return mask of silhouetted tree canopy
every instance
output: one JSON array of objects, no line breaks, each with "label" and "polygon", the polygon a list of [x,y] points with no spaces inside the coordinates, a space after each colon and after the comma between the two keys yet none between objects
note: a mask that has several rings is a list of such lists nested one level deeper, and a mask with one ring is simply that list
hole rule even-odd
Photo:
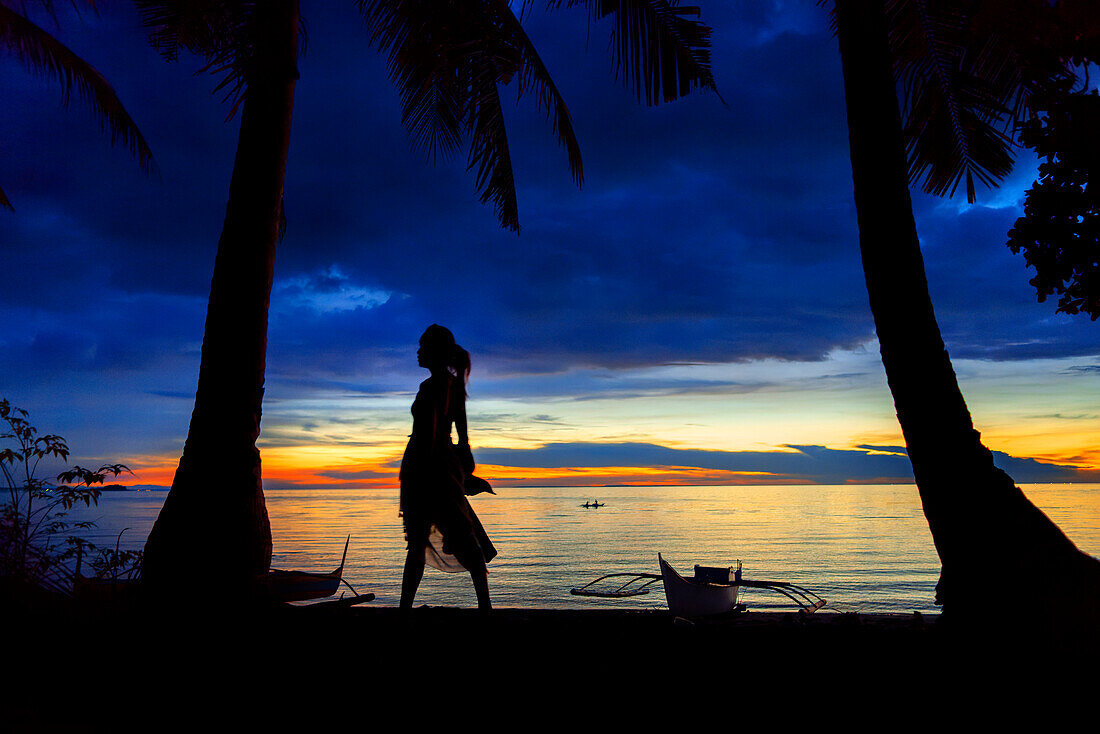
[{"label": "silhouetted tree canopy", "polygon": [[1022,127],[1020,141],[1036,151],[1044,160],[1040,165],[1038,178],[1026,194],[1024,212],[1008,234],[1008,245],[1014,253],[1022,252],[1028,265],[1035,268],[1037,273],[1029,282],[1035,286],[1040,303],[1056,293],[1059,297],[1057,311],[1069,314],[1088,313],[1093,321],[1100,317],[1100,194],[1095,186],[1089,186],[1090,172],[1100,164],[1100,97],[1093,93],[1067,94],[1051,102],[1044,114],[1034,117]]}]

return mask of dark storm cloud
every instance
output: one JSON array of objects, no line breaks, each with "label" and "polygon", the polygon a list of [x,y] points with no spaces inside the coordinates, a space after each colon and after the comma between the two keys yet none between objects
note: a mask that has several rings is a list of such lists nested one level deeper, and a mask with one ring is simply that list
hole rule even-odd
[{"label": "dark storm cloud", "polygon": [[94,383],[97,373],[130,373],[140,382],[144,377],[163,370],[173,371],[186,368],[192,380],[197,370],[205,300],[159,294],[123,294],[89,289],[73,310],[60,312],[30,307],[14,307],[6,309],[8,316],[0,343],[4,351],[4,376],[17,385],[26,381],[81,379],[81,373]]},{"label": "dark storm cloud", "polygon": [[918,207],[923,210],[919,222],[931,293],[946,344],[953,357],[1001,360],[1018,360],[1091,355],[1097,352],[1097,342],[1087,319],[1055,313],[1054,302],[1037,303],[1034,289],[1028,282],[1035,273],[1026,268],[1024,261],[1006,248],[1004,235],[1021,213],[1014,207],[972,207],[959,214],[953,204],[918,199]]},{"label": "dark storm cloud", "polygon": [[625,379],[620,371],[608,368],[577,370],[550,380],[546,375],[522,375],[485,384],[475,380],[470,388],[472,396],[512,399],[583,401],[608,399],[655,398],[675,396],[709,396],[714,397],[743,395],[771,389],[811,389],[834,386],[859,379],[864,373],[815,375],[781,380],[760,379],[743,381],[673,377],[650,377],[633,375]]},{"label": "dark storm cloud", "polygon": [[[407,353],[425,324],[435,321],[450,324],[464,345],[499,371],[537,374],[579,367],[624,367],[683,361],[720,361],[759,358],[820,359],[831,349],[858,345],[871,335],[856,252],[841,223],[852,207],[841,190],[846,172],[806,163],[814,156],[835,157],[845,146],[838,70],[828,35],[789,36],[737,51],[736,68],[746,67],[746,78],[760,78],[762,69],[781,69],[767,85],[755,86],[732,73],[722,92],[734,102],[729,108],[706,96],[646,110],[611,80],[601,47],[584,55],[584,37],[571,14],[545,19],[535,14],[531,22],[536,43],[565,34],[566,41],[550,45],[543,54],[570,102],[585,156],[586,184],[580,192],[572,186],[544,121],[524,106],[512,116],[509,132],[514,149],[524,231],[519,237],[498,229],[487,210],[470,202],[470,181],[455,164],[428,166],[408,156],[392,93],[383,86],[370,91],[379,106],[373,140],[356,126],[328,127],[297,110],[288,190],[291,230],[281,251],[279,267],[304,272],[335,263],[355,281],[390,290],[403,296],[379,308],[304,319],[301,315],[272,320],[271,366],[278,371],[293,344],[294,368],[351,374]],[[325,53],[356,63],[348,46],[314,46],[304,62],[298,108],[309,111],[309,64],[326,65]],[[830,61],[807,69],[791,68],[789,45]],[[312,163],[301,187],[293,171],[303,159]],[[809,103],[814,106],[811,125],[795,111]],[[327,216],[295,215],[296,209],[324,212]]]},{"label": "dark storm cloud", "polygon": [[818,446],[791,446],[792,451],[728,451],[677,449],[646,443],[576,443],[551,443],[538,449],[478,449],[477,460],[483,464],[528,468],[608,467],[681,467],[736,472],[766,473],[783,479],[831,483],[885,479],[912,481],[912,473],[907,457],[893,454],[874,454],[864,451],[833,450]]},{"label": "dark storm cloud", "polygon": [[[836,265],[839,219],[851,206],[841,195],[823,203],[819,195],[836,187],[836,173],[805,161],[844,143],[836,63],[799,68],[789,63],[790,48],[831,60],[831,39],[788,35],[744,48],[731,40],[722,83],[730,108],[707,96],[647,110],[613,82],[601,40],[587,53],[583,13],[530,14],[531,31],[570,102],[586,159],[587,183],[581,192],[573,187],[546,124],[528,104],[510,114],[524,231],[519,238],[498,228],[489,209],[472,201],[472,182],[459,161],[430,165],[411,154],[382,62],[366,45],[354,12],[306,4],[312,43],[301,63],[287,185],[288,236],[281,246],[276,277],[291,283],[338,265],[352,282],[401,294],[384,308],[344,312],[295,313],[289,305],[273,316],[270,367],[275,375],[313,370],[350,374],[413,342],[429,321],[449,323],[476,352],[525,372],[559,371],[574,366],[632,366],[688,359],[710,361],[772,356],[817,360],[832,348],[866,340],[870,330],[851,248],[845,266]],[[145,182],[124,155],[107,149],[75,114],[48,117],[49,137],[66,143],[42,146],[45,158],[23,159],[19,180],[33,180],[30,171],[53,171],[50,180],[21,192],[36,230],[18,240],[17,249],[29,253],[45,238],[56,242],[58,260],[96,269],[95,281],[118,289],[202,295],[207,286],[228,177],[235,125],[224,123],[208,77],[191,75],[194,58],[166,65],[147,46],[131,14],[103,20],[113,33],[79,40],[76,48],[101,64],[148,133],[160,166],[161,177]],[[738,34],[761,40],[773,36],[767,14],[746,18],[730,13]],[[38,278],[23,302],[51,300]],[[50,220],[49,203],[64,200],[65,220]],[[803,124],[795,110],[811,104],[815,125]],[[763,69],[771,70],[766,85],[748,82]]]},{"label": "dark storm cloud", "polygon": [[[483,448],[478,450],[477,459],[482,464],[522,468],[629,467],[691,468],[737,472],[763,473],[774,476],[777,481],[806,481],[823,484],[878,481],[913,482],[912,467],[903,447],[866,445],[854,450],[831,449],[823,446],[793,445],[786,447],[792,451],[731,451],[676,449],[649,443],[574,443],[551,443],[536,449]],[[1031,483],[1036,482],[1083,481],[1082,473],[1074,467],[1018,458],[994,451],[995,464],[1010,473],[1017,482]]]},{"label": "dark storm cloud", "polygon": [[64,17],[58,35],[108,77],[152,147],[158,170],[148,179],[123,149],[111,149],[96,124],[76,101],[66,113],[59,110],[58,93],[52,85],[32,80],[9,58],[1,60],[0,91],[5,99],[18,99],[18,114],[0,114],[0,129],[6,139],[25,143],[4,150],[2,181],[17,211],[5,218],[18,221],[23,230],[5,234],[4,248],[39,250],[38,271],[61,264],[93,271],[85,285],[164,293],[205,294],[208,288],[211,264],[224,206],[236,132],[222,122],[226,110],[210,94],[210,78],[193,76],[194,64],[167,64],[150,48],[131,8],[108,8],[102,17],[81,22]]},{"label": "dark storm cloud", "polygon": [[[531,13],[527,24],[573,113],[585,160],[585,187],[574,188],[550,129],[529,101],[507,112],[524,230],[519,236],[500,230],[489,207],[479,204],[462,160],[430,164],[410,148],[382,58],[369,48],[352,4],[303,2],[311,42],[300,66],[286,189],[288,229],[277,258],[269,343],[269,398],[335,389],[363,395],[387,393],[407,384],[417,337],[429,322],[449,324],[481,368],[508,375],[761,358],[820,360],[832,349],[858,346],[873,335],[857,247],[839,60],[823,11],[811,3],[705,4],[703,17],[714,26],[714,66],[725,105],[709,94],[647,109],[614,81],[606,51],[607,26],[585,27],[585,12]],[[9,278],[0,301],[19,323],[0,338],[17,358],[4,363],[0,383],[18,385],[50,374],[78,389],[93,390],[96,371],[133,370],[139,387],[185,394],[193,388],[205,304],[238,130],[194,56],[167,64],[149,47],[131,6],[104,7],[102,17],[73,22],[64,8],[60,36],[103,71],[146,134],[160,172],[146,179],[123,150],[112,150],[81,108],[59,112],[56,93],[7,58],[0,60],[0,98],[17,101],[15,113],[0,114],[0,139],[5,140],[0,181],[19,211],[3,216],[0,239]],[[1089,323],[1053,317],[1051,305],[1035,305],[1022,264],[1002,244],[1016,209],[973,209],[964,214],[917,197],[936,308],[952,355],[1004,359],[1095,353]]]}]

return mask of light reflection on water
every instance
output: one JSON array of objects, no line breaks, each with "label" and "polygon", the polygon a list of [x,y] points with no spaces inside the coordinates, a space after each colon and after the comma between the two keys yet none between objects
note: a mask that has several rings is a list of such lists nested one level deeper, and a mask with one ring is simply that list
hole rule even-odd
[{"label": "light reflection on water", "polygon": [[[665,602],[658,584],[650,595],[618,600],[603,600],[570,596],[569,590],[608,572],[657,572],[657,552],[687,575],[694,564],[726,566],[741,558],[746,578],[790,581],[812,589],[828,600],[828,610],[874,612],[937,612],[932,602],[939,565],[915,487],[908,485],[553,488],[498,489],[498,496],[481,495],[470,499],[500,554],[490,565],[490,587],[497,606],[556,608],[660,608]],[[404,546],[395,490],[270,490],[266,492],[274,539],[273,567],[328,571],[338,566],[345,536],[352,536],[344,578],[359,590],[374,592],[380,605],[398,604]],[[1100,485],[1024,485],[1024,491],[1086,552],[1100,555]],[[85,535],[95,543],[113,545],[117,533],[126,526],[122,548],[141,548],[167,493],[159,492],[112,492],[103,494],[98,508],[72,514],[73,519],[97,519],[100,528]],[[428,568],[416,604],[475,606],[475,597],[467,574],[444,574]],[[755,610],[780,605],[781,597],[749,590],[744,599]],[[594,497],[608,506],[587,510],[579,506]]]}]

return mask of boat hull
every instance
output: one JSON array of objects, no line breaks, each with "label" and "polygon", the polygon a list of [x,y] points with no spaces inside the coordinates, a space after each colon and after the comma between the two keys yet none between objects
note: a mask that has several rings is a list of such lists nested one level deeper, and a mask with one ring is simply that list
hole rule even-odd
[{"label": "boat hull", "polygon": [[257,587],[268,600],[280,602],[305,601],[329,597],[335,594],[339,588],[350,542],[350,534],[346,541],[340,565],[336,570],[330,573],[313,573],[301,571],[272,569],[256,578]]},{"label": "boat hull", "polygon": [[689,618],[726,614],[737,610],[739,586],[735,584],[721,584],[697,582],[684,578],[677,572],[659,555],[659,562],[669,610],[674,616]]},{"label": "boat hull", "polygon": [[329,597],[335,594],[339,588],[341,577],[339,572],[331,574],[316,574],[298,571],[271,570],[257,580],[265,596],[273,601],[285,602],[310,600]]}]

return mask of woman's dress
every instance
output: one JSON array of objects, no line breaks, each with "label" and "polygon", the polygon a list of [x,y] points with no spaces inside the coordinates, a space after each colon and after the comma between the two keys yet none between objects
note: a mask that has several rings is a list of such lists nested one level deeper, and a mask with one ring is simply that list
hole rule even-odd
[{"label": "woman's dress", "polygon": [[498,554],[463,492],[464,475],[459,456],[450,438],[455,413],[462,407],[461,387],[453,385],[453,379],[443,385],[437,384],[438,378],[432,377],[422,383],[412,406],[413,430],[402,460],[400,472],[400,509],[409,549],[425,547],[425,562],[443,571],[454,572],[469,570],[465,566],[479,556],[487,563]]}]

